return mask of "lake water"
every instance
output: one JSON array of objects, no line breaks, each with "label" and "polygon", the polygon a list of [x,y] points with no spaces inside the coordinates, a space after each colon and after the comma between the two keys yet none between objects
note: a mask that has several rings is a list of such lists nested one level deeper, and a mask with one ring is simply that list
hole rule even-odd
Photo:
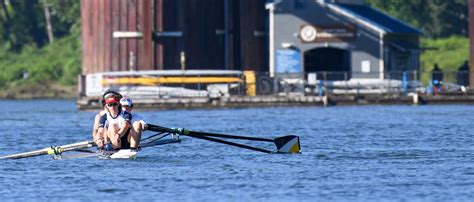
[{"label": "lake water", "polygon": [[[33,199],[38,200],[117,200],[121,199],[134,200],[212,201],[217,200],[243,201],[248,199],[260,201],[279,201],[348,200],[352,201],[383,200],[467,201],[474,198],[474,142],[472,132],[474,106],[464,105],[441,105],[437,106],[369,106],[297,107],[246,109],[149,111],[139,113],[151,123],[169,127],[182,127],[197,131],[264,137],[274,137],[290,134],[300,135],[303,153],[299,155],[266,154],[201,140],[183,137],[183,143],[143,149],[136,160],[101,160],[92,158],[53,160],[48,156],[44,156],[15,160],[0,160],[1,198],[9,200]],[[22,152],[57,145],[89,140],[94,112],[80,112],[76,110],[74,100],[60,100],[8,101],[0,101],[0,110],[3,116],[0,120],[0,155]],[[273,149],[272,145],[258,145]]]}]

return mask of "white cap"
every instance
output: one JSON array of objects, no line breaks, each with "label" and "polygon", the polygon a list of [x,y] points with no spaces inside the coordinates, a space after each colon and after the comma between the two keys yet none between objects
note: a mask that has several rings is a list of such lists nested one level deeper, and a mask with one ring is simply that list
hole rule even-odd
[{"label": "white cap", "polygon": [[126,106],[124,105],[131,107],[132,107],[133,103],[131,99],[132,98],[130,98],[126,96],[124,96],[124,97],[120,99],[120,103],[122,106]]}]

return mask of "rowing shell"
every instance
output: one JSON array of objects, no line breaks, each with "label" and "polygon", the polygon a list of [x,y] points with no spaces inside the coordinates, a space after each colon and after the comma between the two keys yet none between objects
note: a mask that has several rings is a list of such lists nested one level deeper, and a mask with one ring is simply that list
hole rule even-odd
[{"label": "rowing shell", "polygon": [[[138,152],[136,150],[126,149],[121,149],[117,151],[115,151],[95,152],[91,150],[79,150],[79,152],[86,152],[88,153],[83,153],[66,155],[62,155],[54,157],[56,159],[70,159],[79,158],[96,157],[100,159],[136,159],[137,157]],[[182,140],[176,137],[173,137],[173,139],[160,139],[156,141],[148,141],[140,145],[141,148],[143,148],[161,145],[176,143],[180,143],[181,141]]]},{"label": "rowing shell", "polygon": [[[168,128],[151,124],[147,124],[147,131],[159,132],[146,138],[140,140],[140,146],[141,148],[180,142],[180,135],[196,138],[237,147],[256,151],[271,154],[277,153],[282,154],[290,154],[301,153],[300,139],[299,136],[294,135],[290,135],[274,138],[266,138],[246,136],[221,134],[205,132],[193,131],[182,128]],[[96,152],[89,149],[92,147],[96,147],[95,143],[91,141],[85,141],[76,143],[53,147],[46,148],[34,151],[4,156],[0,156],[0,159],[16,159],[49,154],[53,156],[53,158],[58,159],[90,157],[96,156],[100,158],[111,159],[133,159],[137,157],[137,152],[129,149],[123,149],[113,153],[105,152]],[[228,139],[254,141],[274,143],[276,150],[272,150],[226,140],[223,139]],[[62,154],[67,151],[83,152],[83,154],[76,154],[64,156]],[[166,137],[171,137],[171,139],[163,139]]]},{"label": "rowing shell", "polygon": [[122,149],[117,152],[113,153],[110,155],[99,156],[101,157],[99,158],[112,159],[136,159],[137,155],[137,150],[133,151],[129,149]]},{"label": "rowing shell", "polygon": [[[93,147],[97,147],[93,141],[84,141],[71,144],[68,144],[60,146],[50,147],[38,150],[16,154],[9,155],[5,156],[0,156],[0,159],[19,159],[23,158],[39,156],[44,155],[51,155],[55,159],[68,159],[77,158],[94,157],[98,157],[102,159],[135,159],[137,155],[137,151],[132,151],[129,149],[122,149],[116,152],[97,152],[91,149]],[[167,133],[159,133],[144,139],[140,146],[142,148],[175,143],[180,143],[181,141],[178,135]],[[82,152],[74,154],[63,155],[64,152]],[[163,138],[171,136],[171,139],[163,139]]]}]

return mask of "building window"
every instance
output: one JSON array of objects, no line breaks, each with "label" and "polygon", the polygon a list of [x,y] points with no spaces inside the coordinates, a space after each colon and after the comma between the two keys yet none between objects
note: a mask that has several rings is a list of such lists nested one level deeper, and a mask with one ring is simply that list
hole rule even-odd
[{"label": "building window", "polygon": [[304,9],[305,5],[305,1],[307,0],[294,0],[294,8],[297,9]]}]

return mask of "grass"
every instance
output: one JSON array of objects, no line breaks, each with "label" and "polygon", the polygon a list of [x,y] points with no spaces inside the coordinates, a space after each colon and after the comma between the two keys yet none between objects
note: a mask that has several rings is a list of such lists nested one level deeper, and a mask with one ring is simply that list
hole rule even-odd
[{"label": "grass", "polygon": [[453,37],[438,39],[422,39],[420,46],[426,49],[421,53],[420,60],[420,64],[421,66],[420,71],[422,74],[421,78],[424,84],[425,84],[429,81],[431,76],[431,72],[433,68],[435,63],[437,63],[443,71],[445,75],[445,81],[455,83],[456,73],[460,66],[462,66],[466,60],[469,60],[469,38],[460,36],[451,36]]},{"label": "grass", "polygon": [[0,87],[5,90],[0,93],[0,97],[21,97],[63,97],[57,92],[64,92],[69,97],[77,92],[69,92],[77,83],[77,76],[81,70],[81,61],[80,44],[78,38],[72,35],[57,40],[53,43],[41,48],[31,45],[26,46],[18,53],[0,50],[0,67],[2,67],[2,71],[0,71]]}]

